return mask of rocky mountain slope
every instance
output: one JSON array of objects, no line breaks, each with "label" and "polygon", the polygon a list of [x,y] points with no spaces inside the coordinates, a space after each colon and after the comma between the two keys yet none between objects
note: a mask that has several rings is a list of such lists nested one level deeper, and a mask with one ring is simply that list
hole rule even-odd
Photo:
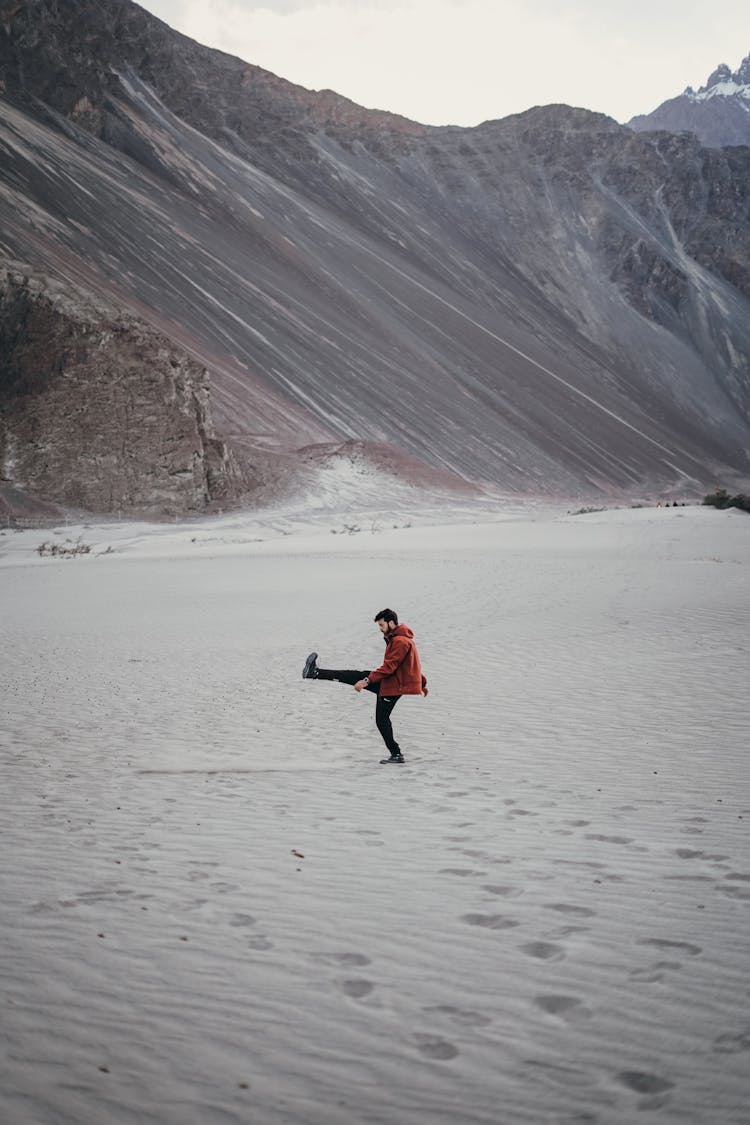
[{"label": "rocky mountain slope", "polygon": [[[225,443],[224,502],[246,500],[282,470],[310,464],[310,446],[335,448],[343,439],[391,451],[402,467],[419,461],[444,478],[487,482],[506,491],[567,496],[692,489],[750,477],[750,149],[706,150],[692,137],[633,132],[605,117],[562,106],[547,107],[471,129],[432,128],[360,108],[330,92],[311,93],[228,56],[197,46],[126,0],[97,5],[89,0],[0,0],[0,253],[47,277],[76,304],[92,293],[209,373],[215,440]],[[18,376],[0,367],[2,449],[19,449],[34,415],[44,430],[53,413],[63,409],[81,450],[88,440],[79,408],[88,392],[80,380],[58,384],[60,344],[52,340],[46,354],[47,373],[26,394],[24,431],[17,429]],[[49,500],[67,496],[56,482],[7,451],[0,476]],[[98,497],[106,497],[124,462],[91,465]],[[152,510],[188,508],[195,500],[164,499],[158,489],[137,504]],[[173,391],[159,379],[149,382],[153,412],[160,419]],[[149,439],[139,447],[139,459],[155,465],[163,447]],[[126,368],[138,351],[128,345],[122,352]],[[118,379],[114,351],[109,378]]]},{"label": "rocky mountain slope", "polygon": [[719,65],[697,92],[690,85],[682,94],[663,103],[649,114],[636,116],[628,123],[629,127],[641,131],[651,130],[690,131],[707,147],[750,145],[750,55],[747,55],[734,73],[726,64]]}]

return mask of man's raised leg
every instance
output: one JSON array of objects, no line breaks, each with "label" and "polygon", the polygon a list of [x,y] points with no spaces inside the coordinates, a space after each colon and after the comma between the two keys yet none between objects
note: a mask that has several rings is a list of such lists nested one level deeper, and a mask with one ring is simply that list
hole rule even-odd
[{"label": "man's raised leg", "polygon": [[[330,669],[316,668],[316,673],[314,678],[319,679],[341,682],[352,686],[369,675],[369,670],[335,669]],[[369,690],[373,691],[377,691],[376,685],[368,685]]]}]

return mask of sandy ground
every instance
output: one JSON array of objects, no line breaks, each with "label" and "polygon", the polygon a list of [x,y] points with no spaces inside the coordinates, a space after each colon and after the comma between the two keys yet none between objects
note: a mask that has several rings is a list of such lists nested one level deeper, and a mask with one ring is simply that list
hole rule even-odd
[{"label": "sandy ground", "polygon": [[[0,1120],[6,1125],[371,1125],[542,1125],[618,1125],[651,1118],[683,1125],[744,1125],[750,1118],[750,799],[747,752],[750,728],[750,516],[683,507],[406,528],[403,512],[374,534],[276,526],[274,536],[235,519],[193,527],[59,529],[58,540],[81,535],[94,546],[87,556],[60,560],[34,554],[44,532],[4,533],[0,539],[2,870],[0,886]],[[372,614],[387,603],[414,629],[431,686],[429,699],[403,699],[393,719],[408,764],[382,768],[371,695],[299,678],[304,656],[315,647],[323,664],[375,666],[383,648]]]}]

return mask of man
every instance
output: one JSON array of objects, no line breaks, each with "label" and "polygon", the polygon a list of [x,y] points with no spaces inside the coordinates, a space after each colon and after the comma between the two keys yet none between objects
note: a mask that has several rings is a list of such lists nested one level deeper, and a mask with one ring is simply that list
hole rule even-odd
[{"label": "man", "polygon": [[302,675],[304,680],[309,678],[343,682],[353,686],[357,692],[367,690],[377,694],[376,713],[376,724],[390,753],[389,758],[381,759],[381,764],[402,764],[405,760],[394,737],[390,717],[392,712],[402,695],[412,694],[428,696],[427,681],[421,670],[420,660],[411,629],[398,623],[398,616],[393,610],[386,608],[378,613],[374,619],[385,639],[386,648],[383,663],[373,671],[321,669],[317,665],[317,652],[311,653],[306,660]]}]

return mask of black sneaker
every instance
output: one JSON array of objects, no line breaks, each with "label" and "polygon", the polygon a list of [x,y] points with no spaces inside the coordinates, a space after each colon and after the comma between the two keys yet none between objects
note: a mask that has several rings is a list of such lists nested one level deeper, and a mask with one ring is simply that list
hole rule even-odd
[{"label": "black sneaker", "polygon": [[317,652],[312,652],[307,657],[302,674],[302,679],[312,678],[316,678],[317,672],[316,662],[318,654]]},{"label": "black sneaker", "polygon": [[380,764],[401,764],[405,762],[403,755],[400,752],[396,754],[393,754],[388,758],[380,760]]}]

